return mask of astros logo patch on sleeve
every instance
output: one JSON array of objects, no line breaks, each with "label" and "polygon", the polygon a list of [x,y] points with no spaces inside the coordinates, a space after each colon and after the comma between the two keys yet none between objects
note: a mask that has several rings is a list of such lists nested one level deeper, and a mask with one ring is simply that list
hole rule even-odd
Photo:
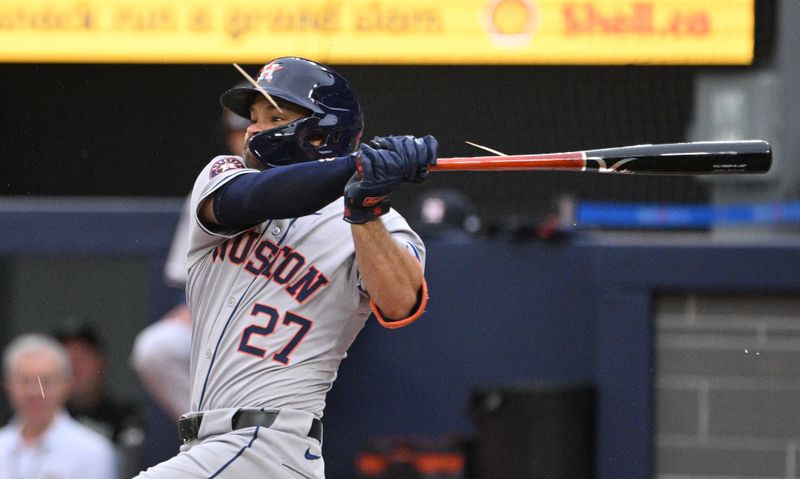
[{"label": "astros logo patch on sleeve", "polygon": [[210,170],[210,178],[214,178],[214,177],[227,171],[233,169],[244,169],[245,167],[244,163],[237,157],[224,157],[216,161],[212,166]]}]

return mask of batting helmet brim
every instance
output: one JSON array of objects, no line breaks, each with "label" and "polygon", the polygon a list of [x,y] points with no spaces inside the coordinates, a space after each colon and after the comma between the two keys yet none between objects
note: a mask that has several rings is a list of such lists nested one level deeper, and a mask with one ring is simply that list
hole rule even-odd
[{"label": "batting helmet brim", "polygon": [[[224,92],[220,98],[221,105],[238,115],[245,118],[250,119],[250,108],[257,97],[263,94],[254,88],[235,88]],[[270,96],[280,99],[307,109],[312,112],[321,114],[324,113],[321,108],[307,99],[300,98],[292,92],[279,88],[269,87],[265,89]]]}]

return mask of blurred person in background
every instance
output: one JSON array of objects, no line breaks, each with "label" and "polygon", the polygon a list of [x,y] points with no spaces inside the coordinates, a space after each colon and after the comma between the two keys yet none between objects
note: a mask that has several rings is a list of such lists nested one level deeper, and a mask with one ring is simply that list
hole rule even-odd
[{"label": "blurred person in background", "polygon": [[[174,454],[180,444],[174,430],[174,425],[182,414],[189,409],[190,383],[189,374],[192,325],[185,297],[185,288],[188,272],[187,256],[190,213],[190,195],[187,195],[178,220],[164,267],[163,276],[164,284],[175,291],[174,306],[160,318],[140,331],[134,340],[128,364],[136,374],[144,390],[158,411],[152,411],[147,416],[146,434],[148,438],[148,446],[143,449],[143,465],[148,466],[162,461]],[[218,120],[216,133],[221,145],[230,153],[241,154],[249,121],[225,109]],[[235,87],[241,87],[248,84],[239,82]]]},{"label": "blurred person in background", "polygon": [[140,452],[144,437],[137,405],[130,401],[121,400],[110,393],[107,381],[108,361],[104,345],[95,329],[85,321],[71,318],[64,322],[61,328],[55,333],[55,337],[65,348],[70,358],[72,374],[72,387],[66,403],[67,412],[76,420],[85,426],[103,435],[112,441],[119,455],[119,461],[123,474],[133,473],[141,467]]},{"label": "blurred person in background", "polygon": [[413,212],[410,219],[412,227],[418,232],[423,239],[440,239],[455,242],[469,242],[474,240],[481,227],[481,222],[477,214],[477,208],[474,202],[467,196],[458,190],[450,188],[439,188],[428,190],[420,194],[415,201]]},{"label": "blurred person in background", "polygon": [[15,413],[11,422],[0,430],[0,479],[113,479],[119,477],[115,450],[109,439],[74,420],[65,412],[64,407],[72,388],[72,372],[70,358],[65,348],[51,337],[37,334],[27,334],[14,339],[4,351],[3,360],[4,390]]},{"label": "blurred person in background", "polygon": [[[160,319],[144,329],[135,338],[130,363],[148,393],[171,419],[177,421],[181,414],[189,410],[189,396],[190,392],[189,367],[191,340],[191,319],[185,301],[185,288],[188,271],[187,259],[188,251],[188,236],[190,216],[189,207],[189,198],[186,199],[178,222],[164,268],[164,280],[166,285],[179,291],[177,304]],[[242,155],[246,131],[251,122],[224,108],[219,121],[220,133],[228,153]],[[244,88],[250,85],[246,82],[239,82],[232,88]]]}]

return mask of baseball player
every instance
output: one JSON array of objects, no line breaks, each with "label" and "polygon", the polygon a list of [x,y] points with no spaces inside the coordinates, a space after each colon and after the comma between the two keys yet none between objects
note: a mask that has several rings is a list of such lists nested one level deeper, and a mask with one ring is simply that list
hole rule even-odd
[{"label": "baseball player", "polygon": [[140,474],[141,479],[184,478],[324,478],[321,419],[327,393],[335,379],[340,362],[371,313],[384,327],[397,328],[412,323],[426,309],[427,293],[423,272],[425,249],[419,237],[390,205],[387,195],[402,184],[423,182],[429,166],[435,164],[437,143],[433,137],[396,136],[375,138],[369,145],[359,144],[364,119],[358,97],[348,82],[331,69],[306,59],[284,56],[262,67],[255,88],[234,88],[221,95],[222,106],[250,120],[244,156],[217,156],[199,173],[191,197],[193,221],[189,239],[187,297],[193,324],[191,363],[192,389],[189,412],[178,423],[185,446],[177,456]]}]

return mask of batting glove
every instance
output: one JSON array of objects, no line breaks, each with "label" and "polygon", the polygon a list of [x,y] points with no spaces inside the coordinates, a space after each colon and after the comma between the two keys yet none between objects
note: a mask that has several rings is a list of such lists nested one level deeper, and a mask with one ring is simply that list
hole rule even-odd
[{"label": "batting glove", "polygon": [[419,138],[408,135],[398,136],[375,137],[370,143],[373,148],[392,151],[398,154],[403,159],[402,170],[403,168],[402,178],[403,182],[422,183],[428,175],[427,166],[436,165],[438,142],[433,136],[429,135]]},{"label": "batting glove", "polygon": [[405,161],[393,151],[385,150],[377,150],[363,143],[359,148],[356,159],[357,170],[345,186],[344,193],[345,208],[344,219],[350,223],[358,224],[373,220],[388,212],[390,208],[390,201],[386,196],[397,188],[402,180]]}]

